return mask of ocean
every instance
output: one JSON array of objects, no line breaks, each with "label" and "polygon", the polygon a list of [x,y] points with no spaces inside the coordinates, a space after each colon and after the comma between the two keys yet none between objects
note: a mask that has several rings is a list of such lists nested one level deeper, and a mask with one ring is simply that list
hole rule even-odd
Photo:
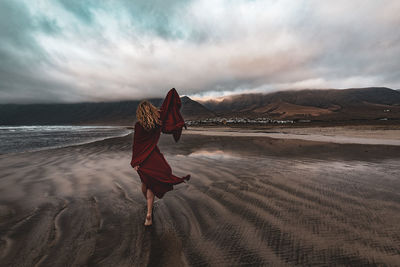
[{"label": "ocean", "polygon": [[123,127],[109,126],[0,126],[0,154],[16,153],[21,152],[41,150],[45,149],[62,147],[79,144],[88,143],[113,137],[125,136],[133,131]]}]

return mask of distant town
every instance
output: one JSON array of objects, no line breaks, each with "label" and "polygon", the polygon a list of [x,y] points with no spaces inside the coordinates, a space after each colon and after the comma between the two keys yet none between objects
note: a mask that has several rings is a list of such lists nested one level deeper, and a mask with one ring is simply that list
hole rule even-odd
[{"label": "distant town", "polygon": [[[254,124],[258,125],[263,124],[292,124],[296,122],[293,120],[277,120],[269,118],[262,117],[256,118],[248,118],[236,117],[230,118],[220,117],[216,117],[214,118],[210,118],[198,120],[187,120],[186,123],[189,126],[203,125],[214,124],[222,125],[243,124]],[[297,122],[310,122],[310,120],[300,120]]]}]

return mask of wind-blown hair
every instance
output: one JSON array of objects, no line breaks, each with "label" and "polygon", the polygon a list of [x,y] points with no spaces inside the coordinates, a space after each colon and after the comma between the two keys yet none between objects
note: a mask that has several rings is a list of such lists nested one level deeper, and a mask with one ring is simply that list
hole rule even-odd
[{"label": "wind-blown hair", "polygon": [[148,101],[144,100],[139,103],[139,104],[136,111],[136,115],[137,119],[144,129],[148,131],[154,128],[158,125],[161,125],[159,109],[152,104]]}]

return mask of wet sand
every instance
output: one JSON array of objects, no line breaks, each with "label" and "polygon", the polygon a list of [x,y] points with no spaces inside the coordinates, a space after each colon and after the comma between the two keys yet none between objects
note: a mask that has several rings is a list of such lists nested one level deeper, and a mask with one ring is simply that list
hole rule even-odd
[{"label": "wet sand", "polygon": [[175,145],[171,136],[163,136],[159,146],[177,175],[192,174],[190,183],[178,185],[161,200],[156,200],[153,226],[147,230],[143,225],[145,213],[145,201],[140,190],[140,181],[137,174],[130,166],[132,136],[110,139],[89,144],[57,149],[0,156],[0,266],[256,266],[327,265],[372,266],[380,265],[395,266],[400,263],[400,146],[383,145],[342,144],[302,140],[278,139],[261,136],[224,136],[188,134],[184,131],[181,141]]},{"label": "wet sand", "polygon": [[400,128],[396,125],[392,125],[390,126],[364,126],[310,127],[267,127],[259,129],[239,129],[224,127],[211,127],[207,128],[203,127],[196,127],[190,128],[187,134],[193,134],[227,136],[252,136],[257,137],[261,136],[279,139],[294,139],[303,140],[324,142],[344,144],[359,144],[382,145],[393,145],[400,146]]}]

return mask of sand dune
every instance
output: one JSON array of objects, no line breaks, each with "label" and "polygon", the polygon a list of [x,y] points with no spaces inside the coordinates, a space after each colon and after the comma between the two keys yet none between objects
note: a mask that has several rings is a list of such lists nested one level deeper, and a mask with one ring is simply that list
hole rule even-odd
[{"label": "sand dune", "polygon": [[145,201],[139,189],[139,178],[129,164],[130,156],[131,136],[106,140],[84,145],[36,152],[0,156],[0,266],[186,266],[325,265],[382,265],[395,266],[400,263],[400,173],[399,169],[400,147],[352,144],[339,144],[293,140],[272,139],[265,137],[188,135],[184,133],[180,142],[175,144],[170,136],[162,136],[160,147],[177,175],[193,174],[188,184],[181,184],[155,203],[154,226],[149,229],[144,229]]}]

